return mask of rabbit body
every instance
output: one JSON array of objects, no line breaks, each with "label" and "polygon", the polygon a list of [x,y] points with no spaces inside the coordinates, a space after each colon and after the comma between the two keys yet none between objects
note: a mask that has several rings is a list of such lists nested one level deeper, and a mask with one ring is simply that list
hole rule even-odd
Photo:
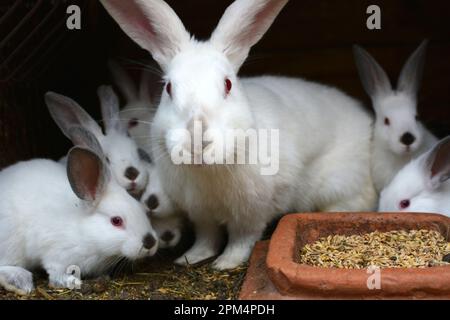
[{"label": "rabbit body", "polygon": [[[253,46],[260,40],[288,1],[284,0],[236,0],[227,9],[209,40],[199,42],[189,34],[175,12],[162,0],[131,1],[126,3],[118,0],[101,0],[102,4],[119,25],[136,43],[149,52],[162,69],[165,84],[160,103],[151,126],[152,151],[165,193],[170,196],[178,207],[187,212],[195,227],[196,240],[192,248],[176,261],[180,263],[196,263],[217,254],[221,243],[220,225],[226,225],[229,237],[226,249],[213,264],[218,269],[234,268],[247,260],[254,244],[261,236],[268,222],[280,214],[293,211],[363,211],[372,209],[375,204],[375,193],[370,174],[370,144],[372,119],[355,100],[336,89],[298,79],[268,76],[240,79],[237,74]],[[212,150],[220,154],[222,138],[235,129],[247,131],[253,129],[270,139],[269,169],[263,162],[232,165],[206,162],[204,155]],[[192,151],[192,136],[199,124],[201,128],[207,128],[201,144],[195,144]],[[194,160],[194,164],[176,163],[174,156],[178,150]],[[233,159],[240,150],[226,150],[220,160]]]},{"label": "rabbit body", "polygon": [[427,41],[424,41],[407,60],[398,79],[397,88],[394,90],[386,73],[370,54],[359,46],[354,46],[354,53],[359,73],[365,90],[371,98],[376,117],[375,117],[372,147],[371,172],[376,190],[380,192],[392,179],[403,166],[433,146],[438,140],[424,126],[418,119],[417,110],[417,97],[423,73]]},{"label": "rabbit body", "polygon": [[381,193],[379,205],[379,211],[388,211],[423,212],[444,214],[450,217],[450,137],[447,137],[436,144],[429,150],[404,166],[395,176],[389,185],[385,187]]},{"label": "rabbit body", "polygon": [[[157,145],[153,151],[157,158],[156,165],[164,178],[164,188],[181,208],[186,209],[196,228],[199,243],[184,255],[191,264],[216,254],[220,242],[218,228],[222,223],[227,226],[231,241],[226,250],[214,265],[221,269],[234,267],[246,260],[254,242],[258,240],[267,224],[280,214],[295,211],[368,211],[374,208],[375,196],[368,165],[370,157],[371,118],[357,102],[336,89],[302,80],[276,77],[244,78],[241,83],[250,108],[249,112],[254,129],[280,129],[279,171],[275,176],[261,174],[259,165],[209,166],[199,168],[174,165],[168,155],[161,152],[162,147]],[[165,112],[164,108],[160,108],[155,116],[152,136],[161,141],[164,137],[169,117]]]},{"label": "rabbit body", "polygon": [[[155,232],[152,228],[144,206],[128,194],[115,180],[110,178],[110,172],[99,144],[91,133],[81,127],[72,127],[67,133],[77,145],[69,151],[66,168],[58,162],[42,159],[37,159],[18,163],[2,170],[0,176],[0,285],[21,294],[29,293],[33,288],[32,275],[27,269],[43,267],[48,274],[50,285],[57,287],[69,287],[82,284],[80,278],[71,273],[79,270],[79,276],[97,275],[110,267],[122,257],[126,257],[132,260],[152,255],[156,252],[158,243]],[[55,99],[50,93],[47,99]]]}]

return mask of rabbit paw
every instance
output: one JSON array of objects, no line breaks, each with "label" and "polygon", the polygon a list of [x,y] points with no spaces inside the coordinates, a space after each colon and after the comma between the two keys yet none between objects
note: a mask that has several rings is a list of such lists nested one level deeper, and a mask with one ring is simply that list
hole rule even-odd
[{"label": "rabbit paw", "polygon": [[77,277],[73,275],[69,274],[61,274],[63,275],[58,275],[50,276],[49,280],[49,284],[51,287],[58,288],[65,288],[74,290],[76,289],[80,289],[82,284],[82,280]]},{"label": "rabbit paw", "polygon": [[194,245],[193,247],[180,257],[174,261],[176,262],[174,263],[181,265],[190,265],[198,263],[212,257],[216,255],[217,253],[214,249],[204,245]]},{"label": "rabbit paw", "polygon": [[248,250],[243,250],[235,249],[233,250],[227,250],[221,255],[213,262],[213,268],[219,270],[224,270],[233,269],[237,267],[247,261],[249,255]]},{"label": "rabbit paw", "polygon": [[15,293],[19,295],[25,295],[29,294],[34,290],[33,279],[32,273],[22,268],[18,267],[0,267],[0,286],[2,286],[7,290]]}]

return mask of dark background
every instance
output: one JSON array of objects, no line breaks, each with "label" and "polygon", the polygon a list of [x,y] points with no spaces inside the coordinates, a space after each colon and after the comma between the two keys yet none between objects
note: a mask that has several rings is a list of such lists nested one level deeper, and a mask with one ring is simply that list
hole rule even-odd
[{"label": "dark background", "polygon": [[[59,157],[67,151],[70,145],[57,128],[50,117],[43,100],[43,94],[49,89],[72,97],[98,119],[99,109],[95,91],[98,85],[111,82],[106,66],[107,58],[114,57],[123,60],[135,77],[139,74],[139,65],[135,62],[150,60],[149,56],[124,35],[96,0],[0,0],[0,168],[17,161],[37,157]],[[383,1],[331,0],[291,0],[262,41],[252,50],[250,58],[241,71],[242,75],[277,74],[303,77],[312,80],[334,85],[370,105],[361,85],[354,64],[351,48],[356,42],[369,50],[386,70],[392,80],[396,80],[402,66],[411,52],[427,37],[430,42],[419,106],[419,114],[428,127],[440,137],[450,133],[450,2],[443,0],[387,0]],[[168,0],[191,32],[201,39],[208,37],[231,0]],[[79,4],[82,8],[82,31],[69,31],[66,27],[66,9],[69,4]],[[371,31],[366,28],[366,8],[372,4],[380,5],[382,12],[382,30]]]}]

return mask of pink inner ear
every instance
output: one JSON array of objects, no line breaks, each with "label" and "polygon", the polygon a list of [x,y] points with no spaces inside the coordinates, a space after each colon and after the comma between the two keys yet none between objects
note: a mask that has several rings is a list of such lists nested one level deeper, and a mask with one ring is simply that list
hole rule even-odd
[{"label": "pink inner ear", "polygon": [[[133,0],[126,1],[122,0],[104,0],[102,2],[105,7],[117,21],[119,24],[128,34],[132,38],[142,47],[147,50],[151,49],[148,47],[151,42],[158,43],[160,39],[155,32],[151,15],[145,15],[144,12],[149,9]],[[160,43],[156,45],[160,46]]]},{"label": "pink inner ear", "polygon": [[[261,26],[271,22],[274,17],[273,12],[276,11],[282,1],[268,1],[268,3],[260,9],[258,13],[254,17],[252,23],[248,29],[241,33],[240,42],[247,46],[248,42],[253,43],[255,38],[259,39],[259,36],[267,30],[263,29],[265,28],[261,28]],[[255,35],[260,35],[256,37]]]},{"label": "pink inner ear", "polygon": [[70,173],[69,178],[73,188],[78,197],[84,200],[91,201],[96,200],[97,192],[100,181],[102,169],[101,163],[95,154],[85,149],[75,149],[71,151],[70,159],[68,164]]}]

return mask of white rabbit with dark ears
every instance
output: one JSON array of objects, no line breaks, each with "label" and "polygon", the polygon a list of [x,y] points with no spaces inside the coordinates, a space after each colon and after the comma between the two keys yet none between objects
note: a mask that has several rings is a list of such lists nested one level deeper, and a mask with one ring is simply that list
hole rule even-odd
[{"label": "white rabbit with dark ears", "polygon": [[[220,225],[225,224],[229,235],[227,247],[214,263],[214,268],[223,269],[236,267],[247,260],[255,242],[260,238],[268,222],[280,214],[293,211],[369,211],[375,207],[376,196],[370,176],[370,157],[371,117],[358,102],[336,89],[303,80],[269,76],[241,79],[236,74],[247,57],[251,47],[259,41],[288,1],[284,0],[236,0],[229,6],[209,40],[202,43],[191,37],[174,11],[163,0],[101,0],[102,4],[125,32],[140,46],[150,52],[163,70],[166,83],[152,126],[152,148],[157,169],[161,176],[164,189],[180,207],[187,212],[195,227],[196,237],[195,245],[176,262],[193,264],[218,254],[221,242]],[[261,176],[262,164],[234,165],[175,165],[170,153],[179,148],[184,149],[190,146],[190,139],[179,130],[195,131],[195,123],[201,123],[201,127],[210,129],[208,141],[189,155],[197,158],[205,152],[218,148],[226,132],[233,129],[279,130],[279,159],[273,159],[279,166],[278,174]],[[220,160],[233,159],[237,153],[232,150]]]},{"label": "white rabbit with dark ears", "polygon": [[432,149],[415,159],[402,168],[393,179],[391,183],[381,192],[379,210],[385,212],[399,211],[414,212],[437,213],[446,215],[450,217],[450,135],[435,145]]},{"label": "white rabbit with dark ears", "polygon": [[[68,154],[67,167],[50,160],[39,159],[21,162],[4,169],[0,173],[0,285],[19,294],[27,294],[33,290],[32,274],[28,271],[41,266],[48,273],[50,286],[71,288],[82,283],[72,272],[78,269],[82,277],[99,275],[122,256],[132,260],[154,255],[158,247],[158,241],[147,216],[145,207],[132,197],[110,177],[109,167],[105,162],[105,157],[97,140],[92,133],[81,127],[73,127],[67,132],[76,146],[71,149]],[[57,103],[58,97],[48,93],[46,98],[48,104]]]},{"label": "white rabbit with dark ears", "polygon": [[139,197],[147,185],[148,176],[145,162],[142,158],[142,155],[136,143],[128,134],[126,128],[119,119],[119,101],[113,90],[110,86],[99,86],[98,92],[102,113],[105,130],[105,134],[103,134],[102,129],[90,115],[79,105],[73,100],[69,98],[55,93],[50,93],[54,98],[51,104],[47,103],[48,108],[52,117],[55,121],[63,133],[68,137],[68,132],[72,126],[82,126],[93,133],[101,144],[112,172],[114,179],[133,196]]},{"label": "white rabbit with dark ears", "polygon": [[371,97],[376,116],[374,128],[372,147],[372,174],[377,193],[382,190],[402,167],[412,159],[431,147],[437,140],[423,125],[418,119],[417,110],[417,97],[423,73],[427,41],[424,41],[415,51],[406,62],[401,72],[396,89],[392,88],[390,81],[384,70],[367,51],[358,46],[354,46],[354,53],[358,70],[365,90]]},{"label": "white rabbit with dark ears", "polygon": [[127,128],[130,135],[136,142],[138,146],[147,152],[151,154],[150,126],[154,113],[154,104],[150,92],[150,87],[152,86],[149,72],[146,70],[142,70],[139,88],[135,85],[132,79],[123,68],[116,61],[110,60],[108,64],[115,83],[127,102],[120,112],[120,118],[124,125]]}]

